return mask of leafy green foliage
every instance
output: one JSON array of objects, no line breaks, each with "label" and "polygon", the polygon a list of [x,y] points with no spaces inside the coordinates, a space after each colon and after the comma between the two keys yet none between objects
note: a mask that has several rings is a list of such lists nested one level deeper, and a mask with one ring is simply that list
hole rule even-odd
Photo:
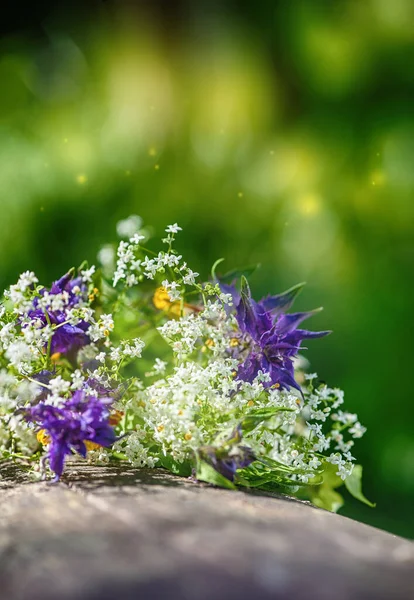
[{"label": "leafy green foliage", "polygon": [[370,502],[364,495],[362,492],[362,466],[358,464],[354,466],[352,473],[345,481],[345,485],[350,494],[355,498],[361,502],[371,507],[376,507],[375,503]]},{"label": "leafy green foliage", "polygon": [[281,406],[279,407],[272,407],[260,408],[252,410],[243,420],[241,424],[242,429],[245,434],[253,430],[262,423],[269,420],[276,415],[281,412],[293,412],[293,409]]},{"label": "leafy green foliage", "polygon": [[197,457],[196,476],[197,479],[220,487],[234,490],[236,487],[233,483],[226,478],[215,470],[214,467],[202,459]]}]

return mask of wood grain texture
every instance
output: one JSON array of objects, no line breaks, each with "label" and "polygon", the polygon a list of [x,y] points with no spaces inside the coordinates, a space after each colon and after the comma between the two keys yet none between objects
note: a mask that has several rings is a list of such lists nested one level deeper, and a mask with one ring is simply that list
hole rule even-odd
[{"label": "wood grain texture", "polygon": [[56,485],[31,483],[22,469],[12,464],[0,464],[0,597],[6,600],[79,600],[146,599],[219,600],[264,599],[373,600],[414,598],[414,543],[285,497],[221,490],[174,476],[159,470],[132,469],[126,466],[93,467],[82,462],[71,465],[63,481]]}]

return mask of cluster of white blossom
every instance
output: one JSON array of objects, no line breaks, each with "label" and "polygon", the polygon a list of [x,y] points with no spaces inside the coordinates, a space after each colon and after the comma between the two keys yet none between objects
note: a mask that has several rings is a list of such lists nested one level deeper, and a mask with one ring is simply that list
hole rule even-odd
[{"label": "cluster of white blossom", "polygon": [[194,352],[197,347],[203,353],[208,352],[215,356],[224,355],[228,348],[237,331],[237,326],[234,317],[228,316],[221,303],[218,301],[214,303],[209,303],[208,307],[197,315],[193,313],[185,315],[178,320],[171,320],[167,321],[159,329],[160,333],[171,346],[173,351],[180,360]]},{"label": "cluster of white blossom", "polygon": [[[252,453],[240,472],[245,481],[260,485],[262,481],[294,486],[316,486],[323,481],[324,471],[331,469],[344,481],[352,475],[355,459],[351,453],[355,441],[366,432],[355,414],[341,410],[345,397],[341,390],[317,383],[317,374],[303,374],[304,360],[295,359],[296,378],[303,383],[302,392],[277,382],[267,370],[258,342],[253,344],[232,307],[238,295],[222,291],[213,272],[213,283],[198,283],[199,274],[192,270],[173,247],[176,235],[181,229],[176,223],[166,228],[166,250],[154,254],[141,245],[148,237],[138,216],[133,216],[117,225],[118,234],[122,239],[116,251],[108,245],[100,253],[104,283],[94,284],[101,279],[93,266],[70,272],[48,290],[40,286],[35,274],[27,271],[5,293],[0,309],[0,457],[43,455],[52,443],[44,424],[41,429],[23,415],[42,403],[47,411],[64,410],[74,397],[82,396],[111,404],[111,426],[115,427],[117,440],[109,450],[96,443],[86,445],[89,460],[101,463],[110,460],[113,452],[137,466],[189,466],[203,454],[219,460],[220,452],[230,464],[239,451]],[[242,367],[251,360],[253,376],[242,376]],[[113,290],[120,283],[124,284],[119,294]]]},{"label": "cluster of white blossom", "polygon": [[127,241],[121,241],[117,250],[117,261],[113,279],[113,287],[117,286],[119,282],[124,282],[127,287],[132,287],[136,285],[144,278],[153,280],[159,275],[164,276],[167,272],[172,280],[164,279],[162,285],[168,295],[171,302],[178,301],[182,298],[184,287],[196,285],[196,280],[199,274],[190,269],[185,262],[181,264],[182,256],[176,253],[172,246],[176,235],[182,228],[175,224],[166,227],[167,237],[161,240],[168,245],[167,251],[160,251],[151,258],[141,246],[141,241],[148,237],[137,232]]},{"label": "cluster of white blossom", "polygon": [[141,357],[142,351],[145,345],[144,341],[139,338],[129,340],[123,340],[118,347],[113,347],[110,352],[110,357],[112,361],[117,362],[121,361],[126,358],[137,358]]},{"label": "cluster of white blossom", "polygon": [[22,416],[18,411],[20,407],[24,406],[26,402],[33,401],[40,394],[40,389],[38,385],[33,382],[26,380],[22,380],[3,369],[0,372],[0,455],[5,452],[12,453],[18,451],[30,455],[36,448],[37,444],[36,437]]},{"label": "cluster of white blossom", "polygon": [[237,393],[237,383],[234,378],[234,371],[238,363],[231,359],[210,362],[205,368],[193,361],[189,361],[176,368],[170,376],[160,379],[153,384],[136,392],[128,402],[126,408],[134,414],[142,424],[139,434],[141,443],[137,446],[137,436],[128,436],[119,443],[128,456],[133,456],[133,448],[138,448],[139,460],[143,461],[142,444],[147,448],[158,446],[164,455],[171,455],[174,460],[180,462],[188,458],[200,445],[212,442],[212,432],[216,432],[219,425],[228,431],[237,424],[237,409],[241,400]]},{"label": "cluster of white blossom", "polygon": [[16,284],[10,286],[10,288],[4,292],[5,298],[9,299],[13,307],[13,311],[18,314],[22,314],[30,310],[32,303],[32,287],[38,283],[38,280],[36,276],[33,272],[28,271],[22,274],[21,274]]}]

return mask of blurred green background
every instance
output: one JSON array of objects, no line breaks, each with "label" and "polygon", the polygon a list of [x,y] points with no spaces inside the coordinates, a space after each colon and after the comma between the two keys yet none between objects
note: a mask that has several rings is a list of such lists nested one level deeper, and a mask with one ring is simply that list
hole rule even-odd
[{"label": "blurred green background", "polygon": [[135,212],[160,235],[167,224],[177,221],[185,229],[178,244],[194,269],[207,276],[212,261],[225,256],[227,269],[256,262],[262,265],[250,281],[256,296],[278,292],[302,280],[310,282],[297,303],[299,309],[325,305],[325,311],[313,319],[313,329],[333,328],[330,338],[309,343],[311,366],[326,382],[345,389],[348,410],[357,412],[369,431],[354,450],[364,466],[365,494],[378,503],[374,511],[348,498],[341,513],[408,537],[414,537],[414,448],[413,401],[411,389],[414,233],[414,4],[413,0],[224,2],[208,1],[100,2],[72,2],[70,6],[44,1],[27,10],[15,3],[1,40],[0,75],[2,90],[0,97],[0,287],[13,283],[22,270],[33,269],[46,284],[85,258],[93,262],[100,244],[115,240],[115,222]]}]

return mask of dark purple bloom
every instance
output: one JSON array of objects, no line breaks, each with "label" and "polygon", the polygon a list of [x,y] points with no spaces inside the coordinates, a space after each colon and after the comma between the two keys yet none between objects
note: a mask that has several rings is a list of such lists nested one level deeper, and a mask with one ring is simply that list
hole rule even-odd
[{"label": "dark purple bloom", "polygon": [[[72,269],[57,281],[53,283],[49,293],[50,295],[67,294],[67,301],[63,310],[53,310],[49,307],[47,311],[39,307],[39,302],[36,298],[33,303],[33,310],[29,311],[28,316],[31,319],[40,321],[45,327],[49,322],[55,329],[51,342],[51,355],[58,353],[68,355],[76,353],[80,348],[90,343],[90,339],[87,333],[90,325],[86,321],[81,321],[75,325],[67,323],[67,311],[78,306],[81,302],[87,300],[87,288],[80,277],[74,277],[74,270]],[[47,291],[45,288],[40,292],[43,297]]]},{"label": "dark purple bloom", "polygon": [[59,294],[65,292],[69,293],[69,301],[68,303],[69,307],[73,307],[79,304],[81,298],[85,296],[87,292],[87,288],[81,277],[74,277],[74,269],[72,268],[63,276],[58,280],[52,284],[50,294]]},{"label": "dark purple bloom", "polygon": [[246,446],[239,445],[231,448],[227,454],[223,454],[212,447],[207,447],[204,451],[204,457],[208,458],[208,462],[213,466],[215,470],[231,482],[234,482],[235,475],[237,470],[249,466],[256,458],[252,449]]},{"label": "dark purple bloom", "polygon": [[314,332],[297,328],[300,323],[320,310],[286,314],[303,285],[303,283],[277,296],[269,296],[256,303],[252,298],[247,280],[243,277],[239,303],[236,308],[236,317],[242,335],[240,341],[241,352],[240,356],[242,360],[238,370],[238,378],[251,383],[260,371],[270,374],[270,382],[263,384],[268,386],[277,385],[284,389],[294,388],[302,390],[294,378],[293,358],[298,354],[301,344],[304,339],[318,338],[327,335],[330,331]]},{"label": "dark purple bloom", "polygon": [[56,481],[61,476],[64,466],[65,457],[75,451],[85,458],[87,450],[86,443],[91,442],[106,447],[112,445],[117,437],[109,422],[110,418],[110,406],[113,401],[113,398],[99,398],[95,396],[87,395],[84,391],[80,390],[73,393],[72,397],[65,402],[63,406],[55,406],[41,402],[27,410],[26,416],[27,420],[36,424],[40,430],[45,430],[50,441],[48,457],[51,470],[56,474]]},{"label": "dark purple bloom", "polygon": [[251,448],[240,444],[242,437],[240,424],[233,432],[229,439],[223,445],[218,447],[214,446],[202,446],[198,451],[200,458],[210,464],[217,472],[230,481],[234,482],[236,471],[246,467],[256,460],[256,456]]}]

